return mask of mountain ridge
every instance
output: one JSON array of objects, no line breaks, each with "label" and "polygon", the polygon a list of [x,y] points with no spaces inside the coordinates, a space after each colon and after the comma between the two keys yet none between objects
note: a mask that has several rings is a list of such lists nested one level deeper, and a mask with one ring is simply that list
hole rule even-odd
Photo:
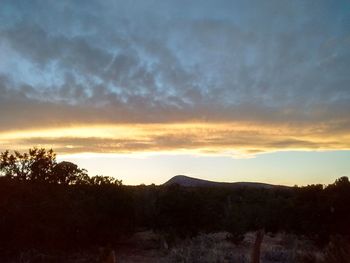
[{"label": "mountain ridge", "polygon": [[163,184],[163,185],[167,186],[176,184],[185,187],[217,187],[238,188],[242,187],[259,188],[269,189],[276,188],[289,188],[288,186],[278,185],[256,182],[219,182],[196,178],[184,175],[176,175]]}]

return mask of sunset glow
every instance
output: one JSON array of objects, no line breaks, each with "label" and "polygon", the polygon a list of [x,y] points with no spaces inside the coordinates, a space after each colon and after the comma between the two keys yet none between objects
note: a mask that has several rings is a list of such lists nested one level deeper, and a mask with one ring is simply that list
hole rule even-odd
[{"label": "sunset glow", "polygon": [[52,129],[26,130],[0,133],[0,143],[4,149],[25,149],[33,145],[39,147],[51,147],[60,154],[85,153],[126,153],[131,154],[141,152],[189,152],[201,154],[214,154],[238,156],[247,156],[262,153],[286,150],[343,150],[350,149],[350,134],[343,132],[333,133],[334,126],[321,125],[317,126],[306,126],[301,129],[300,125],[296,127],[292,125],[273,125],[246,123],[177,123],[171,124],[94,125]]},{"label": "sunset glow", "polygon": [[[284,182],[286,176],[290,177],[287,183],[331,182],[334,177],[350,172],[350,164],[345,164],[344,155],[350,158],[350,93],[349,4],[345,1],[319,1],[315,3],[300,1],[214,1],[122,1],[40,1],[3,0],[0,9],[0,151],[11,150],[25,151],[32,147],[53,148],[61,160],[76,158],[79,165],[87,167],[92,173],[104,173],[134,184],[164,181],[182,170],[162,170],[163,161],[169,165],[180,159],[179,166],[188,165],[184,172],[209,179],[230,181],[241,180]],[[137,158],[148,158],[152,165],[141,170],[148,178],[138,180],[134,169],[139,163]],[[224,159],[222,172],[208,171],[207,163],[198,164],[196,158],[204,158],[214,168]],[[100,164],[113,158],[119,166],[124,166],[122,174],[109,163],[107,170]],[[328,164],[337,174],[326,176],[323,162],[326,155],[330,160]],[[268,158],[268,166],[263,169],[247,160],[259,161]],[[304,155],[316,157],[306,165],[302,165]],[[302,167],[298,177],[288,173],[296,167]],[[284,169],[274,169],[280,161],[286,164]]]}]

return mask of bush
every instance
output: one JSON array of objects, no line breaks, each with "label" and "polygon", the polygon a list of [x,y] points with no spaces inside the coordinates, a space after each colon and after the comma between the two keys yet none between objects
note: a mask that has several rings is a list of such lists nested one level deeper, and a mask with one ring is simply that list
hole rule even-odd
[{"label": "bush", "polygon": [[330,242],[326,248],[324,255],[324,263],[349,263],[350,257],[350,246],[349,241],[345,238],[339,235],[335,235],[337,236],[332,236]]}]

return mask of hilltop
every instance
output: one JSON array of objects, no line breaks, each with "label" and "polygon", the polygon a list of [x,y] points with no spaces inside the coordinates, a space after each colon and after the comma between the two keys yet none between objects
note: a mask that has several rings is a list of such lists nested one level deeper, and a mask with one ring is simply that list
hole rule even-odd
[{"label": "hilltop", "polygon": [[218,182],[195,178],[183,175],[176,175],[166,182],[163,185],[167,186],[176,184],[185,187],[218,187],[237,188],[244,187],[255,188],[259,188],[270,189],[278,187],[288,187],[286,186],[277,185],[255,182]]}]

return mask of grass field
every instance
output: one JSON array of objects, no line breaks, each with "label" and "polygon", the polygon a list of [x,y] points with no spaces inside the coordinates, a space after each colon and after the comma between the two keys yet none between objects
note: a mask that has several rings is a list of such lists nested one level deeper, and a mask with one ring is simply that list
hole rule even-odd
[{"label": "grass field", "polygon": [[[116,247],[104,248],[94,248],[89,251],[77,251],[73,252],[61,251],[39,252],[41,251],[26,251],[19,254],[6,261],[0,262],[27,263],[58,263],[62,262],[71,263],[75,263],[114,262],[109,259],[112,250],[118,263],[147,263],[156,262],[163,263],[167,262],[174,263],[240,263],[251,262],[250,258],[255,237],[255,233],[247,233],[243,241],[238,244],[232,243],[228,237],[230,235],[225,232],[206,234],[201,234],[190,239],[173,239],[170,247],[166,242],[164,237],[151,231],[139,232],[127,239]],[[310,241],[301,237],[280,233],[274,235],[267,233],[264,237],[261,248],[261,252],[260,263],[345,263],[350,261],[349,244],[344,243],[340,238],[334,239],[326,248],[322,249],[318,248]]]}]

